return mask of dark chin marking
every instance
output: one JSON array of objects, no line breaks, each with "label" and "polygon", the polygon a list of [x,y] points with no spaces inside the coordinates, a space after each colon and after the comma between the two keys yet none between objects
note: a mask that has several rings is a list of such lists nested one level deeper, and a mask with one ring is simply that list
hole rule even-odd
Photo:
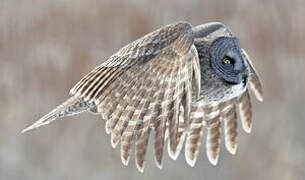
[{"label": "dark chin marking", "polygon": [[247,84],[248,80],[248,76],[244,76],[242,80],[243,86],[244,88]]},{"label": "dark chin marking", "polygon": [[231,85],[235,85],[240,84],[235,82],[223,80],[228,84]]}]

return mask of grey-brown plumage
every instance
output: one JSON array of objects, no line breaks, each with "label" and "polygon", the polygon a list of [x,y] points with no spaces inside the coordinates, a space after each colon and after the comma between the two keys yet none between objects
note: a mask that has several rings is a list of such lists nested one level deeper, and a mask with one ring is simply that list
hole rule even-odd
[{"label": "grey-brown plumage", "polygon": [[[225,135],[225,146],[230,153],[235,154],[237,145],[237,118],[239,114],[244,130],[250,133],[252,125],[252,116],[249,89],[253,90],[258,100],[262,101],[262,87],[256,72],[246,52],[240,48],[238,41],[229,29],[220,23],[208,23],[193,28],[188,22],[178,22],[161,28],[125,46],[103,63],[97,67],[78,82],[70,91],[71,98],[29,127],[22,131],[24,132],[48,123],[62,117],[88,111],[99,114],[106,120],[106,133],[111,135],[111,143],[114,148],[121,142],[121,158],[124,165],[128,165],[132,148],[134,147],[135,159],[137,167],[141,172],[143,171],[149,138],[154,138],[154,154],[156,165],[161,169],[164,147],[168,140],[168,152],[171,158],[176,159],[185,143],[185,158],[189,165],[194,166],[197,158],[204,133],[206,133],[206,153],[210,162],[215,166],[218,160],[221,134]],[[224,132],[220,129],[224,125]]]}]

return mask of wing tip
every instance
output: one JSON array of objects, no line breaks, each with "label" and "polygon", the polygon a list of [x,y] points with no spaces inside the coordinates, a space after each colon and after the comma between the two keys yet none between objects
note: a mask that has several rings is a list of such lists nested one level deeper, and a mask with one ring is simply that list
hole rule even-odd
[{"label": "wing tip", "polygon": [[35,128],[31,126],[34,126],[32,125],[30,126],[29,126],[21,131],[20,133],[23,134]]},{"label": "wing tip", "polygon": [[113,148],[117,148],[116,147],[118,144],[120,142],[113,137],[111,137],[111,144]]},{"label": "wing tip", "polygon": [[121,160],[124,166],[128,166],[130,158],[130,156],[129,156],[126,158],[125,159],[122,155],[121,157]]},{"label": "wing tip", "polygon": [[186,151],[185,154],[185,159],[188,165],[192,167],[194,167],[196,163],[197,158],[196,157],[192,158],[191,157],[188,151]]},{"label": "wing tip", "polygon": [[233,146],[229,143],[224,143],[226,144],[226,148],[229,153],[233,155],[235,155],[237,150],[237,144],[234,144]]},{"label": "wing tip", "polygon": [[242,126],[242,129],[248,134],[250,134],[252,130],[252,122],[251,121],[247,121],[247,120],[242,114],[240,118],[242,123],[241,122]]},{"label": "wing tip", "polygon": [[106,134],[110,134],[111,132],[111,130],[106,126],[105,125],[105,130]]},{"label": "wing tip", "polygon": [[171,159],[176,160],[177,160],[179,153],[176,149],[175,151],[171,149],[170,145],[170,141],[169,140],[168,147],[168,153]]},{"label": "wing tip", "polygon": [[245,122],[243,123],[242,124],[243,129],[246,133],[250,134],[252,130],[252,124],[249,124]]},{"label": "wing tip", "polygon": [[[263,102],[264,98],[263,97],[263,89],[262,91],[261,85],[258,85],[261,87],[259,87],[256,86],[252,83],[250,83],[250,88],[254,94],[256,98],[259,102]],[[260,81],[259,83],[260,84]]]},{"label": "wing tip", "polygon": [[145,163],[146,162],[142,162],[140,165],[140,163],[136,163],[136,166],[139,172],[144,173]]},{"label": "wing tip", "polygon": [[264,100],[263,96],[260,92],[260,94],[256,94],[256,98],[259,102],[263,102]]},{"label": "wing tip", "polygon": [[[66,116],[70,116],[86,111],[90,106],[86,104],[87,105],[83,106],[83,101],[79,99],[76,97],[70,97],[70,98],[66,100],[66,101],[59,105],[54,109],[34,123],[30,126],[22,130],[21,133],[24,133],[31,130],[48,124],[52,122],[53,121],[58,120],[58,119]],[[82,107],[78,107],[81,105],[82,105]]]},{"label": "wing tip", "polygon": [[250,134],[252,130],[252,129],[251,125],[250,127],[246,125],[243,125],[243,127],[244,131],[248,134]]},{"label": "wing tip", "polygon": [[213,157],[214,156],[210,153],[209,152],[208,150],[207,152],[207,156],[210,163],[214,166],[216,166],[218,162],[219,156],[220,155],[217,155]]},{"label": "wing tip", "polygon": [[157,167],[157,168],[162,169],[163,167],[162,159],[161,161],[158,161],[155,157],[155,163]]},{"label": "wing tip", "polygon": [[41,126],[46,125],[50,123],[50,121],[44,121],[48,119],[43,118],[39,120],[34,123],[21,131],[21,134],[23,134],[29,131],[37,128]]}]

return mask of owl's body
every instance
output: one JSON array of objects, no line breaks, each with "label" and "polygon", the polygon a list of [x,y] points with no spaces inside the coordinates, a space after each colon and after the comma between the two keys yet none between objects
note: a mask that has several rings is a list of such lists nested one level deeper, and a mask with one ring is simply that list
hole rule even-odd
[{"label": "owl's body", "polygon": [[70,92],[71,98],[28,128],[25,131],[50,123],[58,118],[88,111],[101,115],[106,122],[106,132],[111,135],[111,143],[114,148],[121,141],[121,154],[122,162],[127,166],[133,144],[135,145],[135,153],[136,165],[141,172],[144,168],[144,160],[150,134],[154,135],[154,148],[155,160],[158,167],[162,168],[163,149],[168,138],[168,153],[174,160],[178,156],[185,141],[185,152],[186,160],[191,166],[195,164],[204,131],[207,135],[206,145],[207,155],[211,163],[216,165],[218,159],[222,123],[224,126],[225,144],[228,151],[234,154],[236,150],[237,126],[237,109],[244,129],[249,133],[251,129],[251,105],[249,91],[250,86],[258,99],[262,100],[261,84],[250,60],[245,51],[240,48],[238,41],[233,35],[231,31],[222,24],[218,23],[210,23],[194,27],[185,22],[179,22],[159,29],[125,46],[103,63],[90,72],[73,87]]}]

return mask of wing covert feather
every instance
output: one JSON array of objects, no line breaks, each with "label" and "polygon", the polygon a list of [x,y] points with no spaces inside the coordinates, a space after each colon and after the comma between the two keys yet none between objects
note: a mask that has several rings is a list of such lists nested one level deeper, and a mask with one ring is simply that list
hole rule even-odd
[{"label": "wing covert feather", "polygon": [[[75,95],[86,100],[97,101],[102,94],[105,87],[112,81],[116,79],[116,75],[126,72],[129,68],[135,65],[140,65],[144,63],[148,62],[154,59],[159,53],[165,49],[170,49],[177,53],[178,56],[182,57],[187,54],[193,42],[192,32],[192,28],[190,24],[185,22],[178,22],[180,23],[171,24],[157,30],[148,34],[137,40],[127,45],[120,50],[106,61],[97,67],[78,82],[70,91],[70,95]],[[114,68],[113,73],[107,73],[109,72],[108,68]],[[102,77],[104,80],[99,81]]]}]

